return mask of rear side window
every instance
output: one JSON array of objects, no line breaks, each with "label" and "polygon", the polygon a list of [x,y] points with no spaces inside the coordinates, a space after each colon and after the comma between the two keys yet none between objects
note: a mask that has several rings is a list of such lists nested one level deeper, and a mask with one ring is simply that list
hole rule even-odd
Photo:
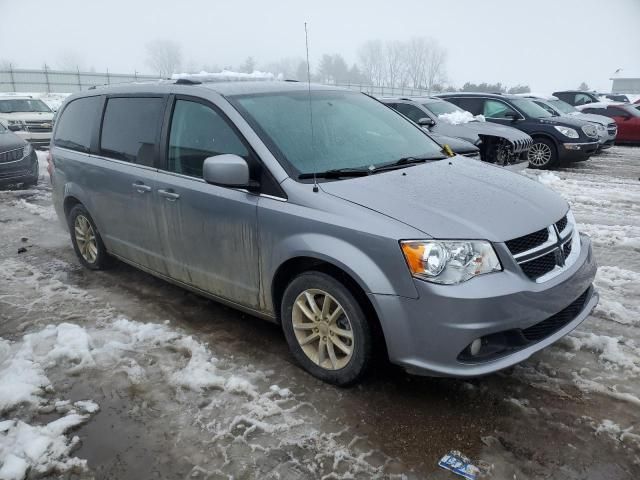
[{"label": "rear side window", "polygon": [[401,113],[413,121],[417,123],[421,118],[428,118],[428,115],[418,108],[412,105],[408,104],[401,103],[397,104],[395,108]]},{"label": "rear side window", "polygon": [[470,112],[475,115],[483,114],[484,100],[481,98],[459,98],[447,98],[446,100],[456,105],[462,109]]},{"label": "rear side window", "polygon": [[180,174],[201,178],[204,160],[209,157],[224,154],[234,154],[247,159],[250,154],[239,137],[220,114],[208,106],[195,102],[184,100],[176,100],[172,120],[169,139],[168,170]]},{"label": "rear side window", "polygon": [[73,101],[66,106],[60,117],[56,121],[56,128],[54,140],[55,145],[61,147],[84,152],[90,152],[92,135],[99,120],[99,112],[102,102],[102,98],[98,96],[81,98]]},{"label": "rear side window", "polygon": [[124,98],[109,98],[105,109],[100,142],[101,153],[105,156],[141,165],[150,166],[154,165],[164,109],[164,98],[158,97],[128,97]]}]

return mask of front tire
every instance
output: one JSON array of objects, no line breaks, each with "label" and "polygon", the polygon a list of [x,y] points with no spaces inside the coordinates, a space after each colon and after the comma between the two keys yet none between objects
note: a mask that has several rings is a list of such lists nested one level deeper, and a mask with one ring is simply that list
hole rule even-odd
[{"label": "front tire", "polygon": [[284,334],[293,356],[302,367],[314,376],[328,383],[340,386],[345,386],[355,383],[363,376],[370,362],[373,347],[371,329],[362,309],[352,293],[341,282],[326,274],[315,271],[302,273],[290,283],[284,292],[281,308],[281,317]]},{"label": "front tire", "polygon": [[545,138],[534,138],[528,153],[529,167],[535,169],[548,169],[556,167],[558,164],[558,154],[556,145],[552,141]]},{"label": "front tire", "polygon": [[72,243],[77,256],[82,264],[87,268],[93,270],[100,270],[105,269],[108,265],[109,257],[96,226],[93,220],[85,207],[81,204],[77,204],[71,210],[68,217],[68,222]]}]

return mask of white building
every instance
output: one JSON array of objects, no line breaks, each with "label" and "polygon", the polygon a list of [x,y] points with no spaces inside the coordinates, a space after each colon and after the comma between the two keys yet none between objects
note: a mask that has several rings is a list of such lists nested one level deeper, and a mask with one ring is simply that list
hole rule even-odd
[{"label": "white building", "polygon": [[612,87],[612,93],[640,94],[640,72],[635,72],[635,74],[630,74],[631,72],[627,72],[620,68],[611,78],[613,82]]}]

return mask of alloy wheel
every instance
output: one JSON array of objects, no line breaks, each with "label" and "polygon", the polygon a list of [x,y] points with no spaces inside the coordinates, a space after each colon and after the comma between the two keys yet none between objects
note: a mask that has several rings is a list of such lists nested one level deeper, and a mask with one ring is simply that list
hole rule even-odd
[{"label": "alloy wheel", "polygon": [[542,143],[534,143],[529,150],[528,157],[529,161],[532,165],[540,167],[546,165],[550,162],[552,157],[552,153],[551,149],[548,144]]},{"label": "alloy wheel", "polygon": [[74,233],[78,248],[85,261],[91,264],[95,263],[98,255],[98,248],[96,236],[93,227],[87,218],[83,215],[77,215],[74,224]]},{"label": "alloy wheel", "polygon": [[325,291],[317,289],[307,289],[296,298],[292,311],[292,319],[295,336],[301,348],[307,357],[317,365],[327,370],[337,370],[343,368],[349,363],[354,351],[354,338],[351,323],[344,309],[336,299]]}]

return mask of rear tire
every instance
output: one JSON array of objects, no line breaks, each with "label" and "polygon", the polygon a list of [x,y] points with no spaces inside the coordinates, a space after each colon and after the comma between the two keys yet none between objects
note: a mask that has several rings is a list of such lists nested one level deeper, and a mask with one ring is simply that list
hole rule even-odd
[{"label": "rear tire", "polygon": [[68,216],[68,224],[72,242],[75,251],[81,263],[87,268],[93,270],[101,270],[107,268],[109,264],[109,257],[96,226],[92,218],[86,209],[82,204],[77,204],[71,210]]},{"label": "rear tire", "polygon": [[548,169],[556,167],[558,164],[558,155],[557,148],[553,141],[541,137],[533,139],[533,143],[530,148],[528,153],[529,167],[535,169]]},{"label": "rear tire", "polygon": [[354,296],[341,282],[326,274],[315,271],[301,273],[289,284],[284,293],[281,306],[281,317],[284,334],[293,356],[302,367],[314,376],[333,385],[346,386],[357,382],[364,374],[370,362],[373,348],[371,329],[362,309]]}]

